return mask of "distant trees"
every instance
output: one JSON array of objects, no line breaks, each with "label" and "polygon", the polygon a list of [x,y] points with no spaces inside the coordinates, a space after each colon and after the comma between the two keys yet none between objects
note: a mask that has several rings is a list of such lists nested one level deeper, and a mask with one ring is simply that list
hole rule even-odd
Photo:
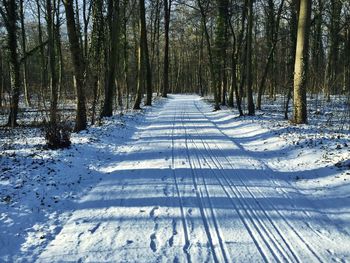
[{"label": "distant trees", "polygon": [[329,6],[330,12],[330,19],[329,32],[330,38],[329,53],[327,69],[327,87],[326,96],[330,102],[330,95],[336,91],[340,90],[341,82],[341,77],[340,79],[341,74],[339,74],[341,69],[339,61],[340,57],[339,58],[340,52],[340,40],[341,36],[340,35],[341,22],[342,0],[330,0]]},{"label": "distant trees", "polygon": [[[264,110],[266,100],[274,100],[282,95],[284,104],[285,118],[289,117],[290,105],[293,105],[293,120],[297,123],[306,122],[307,106],[306,96],[321,97],[331,100],[337,95],[348,93],[350,89],[349,28],[350,7],[348,2],[340,0],[315,0],[308,12],[308,24],[302,34],[298,24],[305,20],[299,10],[306,3],[301,0],[269,0],[265,1],[243,0],[198,0],[192,1],[176,0],[117,0],[76,1],[70,0],[0,0],[0,105],[2,114],[8,114],[7,125],[14,127],[23,109],[37,111],[43,120],[47,118],[53,123],[59,122],[64,109],[77,105],[76,115],[70,114],[68,119],[74,121],[76,130],[85,129],[90,119],[92,124],[105,117],[112,116],[116,109],[121,110],[128,108],[140,109],[144,105],[151,105],[153,92],[165,97],[171,92],[195,92],[213,97],[215,111],[224,105],[237,108],[239,115],[254,115],[256,110]],[[308,63],[310,72],[305,76]],[[308,57],[305,50],[309,47]],[[299,36],[304,35],[304,42]]]}]

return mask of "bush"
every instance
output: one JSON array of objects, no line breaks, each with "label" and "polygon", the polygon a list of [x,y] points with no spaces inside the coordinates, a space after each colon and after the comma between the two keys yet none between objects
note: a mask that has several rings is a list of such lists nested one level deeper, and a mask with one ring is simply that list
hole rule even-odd
[{"label": "bush", "polygon": [[61,124],[54,124],[50,123],[45,126],[45,134],[46,146],[50,149],[54,150],[55,149],[59,149],[66,148],[70,147],[71,143],[70,137],[71,133],[71,129],[69,125],[60,123]]}]

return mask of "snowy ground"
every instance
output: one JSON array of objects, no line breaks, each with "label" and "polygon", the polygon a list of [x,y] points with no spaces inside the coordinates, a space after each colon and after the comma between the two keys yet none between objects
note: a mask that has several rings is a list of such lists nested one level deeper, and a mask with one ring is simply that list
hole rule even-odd
[{"label": "snowy ground", "polygon": [[143,114],[129,114],[108,119],[104,125],[73,136],[74,145],[70,150],[48,151],[42,149],[43,140],[39,131],[31,128],[16,135],[11,131],[0,140],[0,261],[75,262],[276,262],[350,262],[350,161],[349,132],[337,131],[316,125],[292,126],[278,117],[267,114],[256,117],[237,118],[230,110],[213,112],[210,106],[195,95],[174,95],[166,100],[162,100]]}]

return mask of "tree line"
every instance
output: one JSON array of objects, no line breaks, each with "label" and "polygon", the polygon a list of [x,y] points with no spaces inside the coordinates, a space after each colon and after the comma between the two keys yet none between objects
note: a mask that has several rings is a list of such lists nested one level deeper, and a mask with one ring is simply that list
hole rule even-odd
[{"label": "tree line", "polygon": [[289,106],[293,100],[293,123],[307,123],[307,95],[320,94],[330,101],[334,94],[350,96],[350,2],[342,0],[268,0],[264,1],[246,0],[96,0],[0,0],[0,106],[8,118],[7,125],[14,128],[17,124],[21,103],[28,108],[47,108],[49,112],[49,122],[54,124],[60,121],[59,110],[67,99],[76,103],[75,131],[86,129],[88,122],[95,123],[97,119],[112,116],[115,109],[139,109],[144,105],[151,105],[154,94],[166,97],[168,93],[178,93],[195,92],[201,95],[213,95],[215,111],[222,106],[236,107],[240,115],[254,115],[256,109],[263,109],[262,96],[276,97],[279,93],[285,96],[285,118],[289,117]]}]

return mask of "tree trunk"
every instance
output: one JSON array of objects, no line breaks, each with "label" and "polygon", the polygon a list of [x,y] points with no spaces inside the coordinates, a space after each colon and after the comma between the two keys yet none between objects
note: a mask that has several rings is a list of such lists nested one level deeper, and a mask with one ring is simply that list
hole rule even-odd
[{"label": "tree trunk", "polygon": [[64,62],[62,50],[61,31],[61,21],[59,9],[60,9],[60,0],[54,0],[54,11],[56,19],[56,21],[54,27],[55,46],[56,50],[56,55],[57,63],[56,61],[57,67],[57,100],[58,102],[62,95],[63,80],[64,72]]},{"label": "tree trunk", "polygon": [[255,109],[253,97],[253,92],[252,88],[253,84],[252,63],[252,39],[253,19],[253,0],[248,0],[248,20],[247,41],[247,53],[246,57],[247,71],[247,95],[248,111],[248,115],[253,116],[251,115],[255,115]]},{"label": "tree trunk", "polygon": [[10,82],[11,91],[10,100],[10,109],[7,126],[13,127],[17,126],[17,121],[19,104],[20,88],[20,67],[18,50],[17,31],[18,10],[17,1],[15,0],[10,0],[3,3],[4,9],[0,8],[0,13],[4,20],[7,33],[7,46],[9,53],[9,60]]},{"label": "tree trunk", "polygon": [[[269,25],[274,28],[272,31],[268,30],[272,36],[267,36],[272,40],[268,41],[269,43],[269,52],[264,69],[260,84],[258,88],[257,101],[256,109],[261,111],[261,100],[265,89],[265,85],[268,75],[270,68],[274,61],[274,55],[278,40],[278,38],[280,19],[284,3],[284,0],[282,0],[279,7],[276,19],[276,22],[274,19],[274,11],[273,4],[270,4],[270,8],[269,21]],[[275,73],[272,69],[272,75],[276,74]],[[272,77],[273,81],[275,78],[273,75]]]},{"label": "tree trunk", "polygon": [[330,46],[329,53],[328,70],[327,75],[328,79],[326,96],[328,101],[330,101],[330,95],[337,93],[340,89],[340,77],[339,79],[340,73],[339,53],[340,39],[340,34],[341,22],[340,20],[341,16],[342,4],[341,0],[331,0],[330,3],[331,7],[330,26]]},{"label": "tree trunk", "polygon": [[38,41],[40,48],[39,52],[40,54],[40,62],[41,74],[40,91],[42,99],[42,101],[45,107],[45,97],[47,86],[47,73],[46,58],[45,49],[43,43],[43,37],[41,21],[41,7],[40,0],[36,0],[38,19]]},{"label": "tree trunk", "polygon": [[219,104],[220,98],[218,95],[218,91],[216,87],[217,87],[215,74],[213,57],[212,52],[211,44],[210,40],[210,36],[208,31],[207,24],[206,14],[201,2],[201,0],[197,0],[197,3],[199,7],[201,15],[201,20],[205,38],[206,42],[207,49],[209,61],[209,69],[210,73],[211,85],[214,89],[214,110],[220,110],[220,106]]},{"label": "tree trunk", "polygon": [[241,104],[241,95],[239,92],[237,80],[237,63],[238,49],[236,45],[238,44],[235,36],[234,29],[232,25],[231,21],[229,21],[229,24],[233,38],[232,50],[232,54],[231,67],[232,67],[231,72],[231,88],[228,102],[230,107],[233,107],[234,94],[235,95],[237,107],[239,112],[239,116],[244,116]]},{"label": "tree trunk", "polygon": [[141,47],[143,50],[144,54],[142,63],[145,71],[146,71],[146,100],[145,105],[150,106],[152,105],[152,75],[150,63],[149,59],[149,55],[147,37],[146,21],[145,8],[145,2],[144,0],[140,0],[140,19],[141,33],[141,37],[140,41],[141,43]]},{"label": "tree trunk", "polygon": [[127,22],[128,22],[127,13],[128,0],[124,0],[123,3],[123,65],[124,77],[126,96],[126,107],[128,110],[129,106],[129,99],[130,91],[128,73],[129,75],[129,69],[128,62],[129,64],[128,45],[128,41]]},{"label": "tree trunk", "polygon": [[1,109],[3,105],[4,91],[4,84],[3,86],[4,82],[3,61],[3,56],[2,52],[3,52],[2,48],[0,48],[0,107]]},{"label": "tree trunk", "polygon": [[287,64],[287,69],[289,72],[288,76],[287,89],[287,99],[286,99],[284,116],[287,121],[288,117],[289,109],[289,104],[292,97],[294,83],[294,69],[296,53],[297,37],[298,23],[299,1],[300,0],[292,0],[290,6],[290,11],[291,15],[290,20],[290,42],[291,42],[289,50],[289,56]]},{"label": "tree trunk", "polygon": [[215,58],[214,56],[215,62],[215,75],[216,79],[215,83],[217,84],[216,88],[218,93],[219,101],[221,98],[221,103],[223,106],[226,105],[226,87],[227,83],[226,76],[226,53],[227,45],[228,39],[227,41],[228,15],[228,6],[229,4],[228,0],[216,0],[217,6],[216,26],[215,39]]},{"label": "tree trunk", "polygon": [[50,81],[51,94],[50,117],[50,122],[54,125],[57,121],[57,103],[58,99],[57,84],[56,58],[55,46],[54,31],[54,17],[53,6],[51,0],[46,0],[46,15],[47,27],[48,43],[49,65],[51,78]]},{"label": "tree trunk", "polygon": [[92,3],[92,19],[93,21],[91,37],[91,46],[89,52],[90,63],[89,64],[89,75],[88,73],[89,80],[89,84],[91,88],[93,95],[92,110],[91,123],[94,124],[96,115],[96,109],[98,98],[98,93],[100,81],[101,67],[101,56],[103,37],[104,33],[103,12],[103,0],[97,0]]},{"label": "tree trunk", "polygon": [[138,110],[142,108],[140,107],[142,98],[143,91],[144,73],[142,66],[143,56],[142,47],[141,49],[141,44],[140,42],[138,49],[138,57],[137,55],[138,61],[138,69],[137,88],[136,97],[133,108],[134,110]]},{"label": "tree trunk", "polygon": [[296,52],[294,72],[294,122],[297,124],[307,123],[307,110],[306,91],[307,77],[308,55],[308,43],[311,12],[311,6],[312,0],[300,0],[299,14],[298,27]]},{"label": "tree trunk", "polygon": [[164,31],[165,29],[164,36],[164,62],[163,67],[164,65],[163,74],[163,87],[162,96],[166,98],[169,90],[169,30],[170,20],[171,4],[171,0],[164,0]]},{"label": "tree trunk", "polygon": [[108,62],[107,77],[105,85],[105,93],[103,109],[101,113],[101,117],[109,117],[113,115],[113,104],[115,97],[115,90],[116,86],[115,85],[117,58],[118,38],[119,32],[117,23],[118,19],[119,11],[119,1],[109,0],[108,5],[108,17],[109,39],[109,55]]},{"label": "tree trunk", "polygon": [[85,100],[85,93],[84,88],[85,82],[84,75],[85,67],[83,57],[83,53],[81,47],[79,43],[79,37],[77,31],[75,18],[73,4],[72,0],[65,0],[63,1],[65,8],[66,18],[68,35],[70,47],[70,51],[72,59],[75,78],[75,83],[77,95],[77,109],[75,129],[76,132],[86,129],[87,125],[86,109]]},{"label": "tree trunk", "polygon": [[[30,106],[31,105],[30,100],[29,88],[28,79],[28,73],[27,62],[26,58],[23,62],[23,79],[24,97],[26,106]],[[26,53],[26,33],[24,19],[24,5],[23,0],[20,0],[20,14],[21,34],[21,41],[23,57]]]}]

